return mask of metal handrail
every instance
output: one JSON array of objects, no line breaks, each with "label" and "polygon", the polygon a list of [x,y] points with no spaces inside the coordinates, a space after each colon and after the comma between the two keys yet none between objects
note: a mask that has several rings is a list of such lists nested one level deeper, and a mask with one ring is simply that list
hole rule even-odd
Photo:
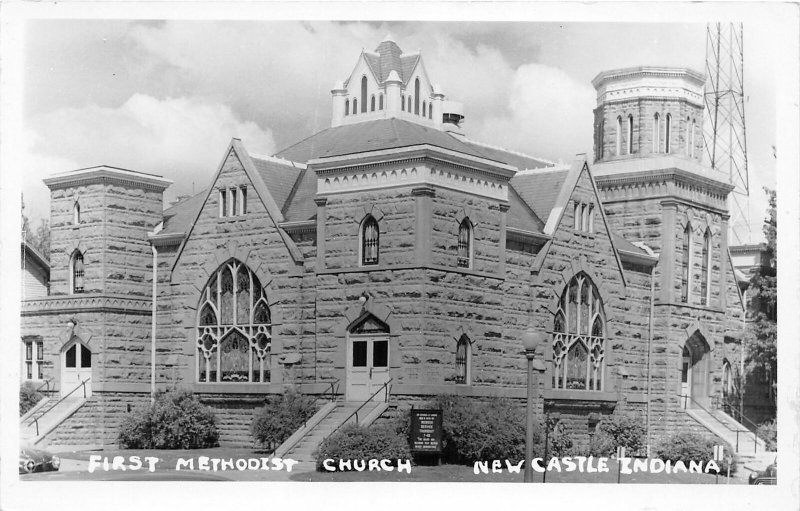
[{"label": "metal handrail", "polygon": [[46,386],[48,388],[45,392],[49,394],[51,392],[50,385],[51,381],[52,383],[52,379],[45,379],[43,383],[35,389],[36,392],[40,392],[42,388]]},{"label": "metal handrail", "polygon": [[333,381],[329,382],[326,383],[328,383],[330,387],[331,397],[331,402],[335,401],[336,395],[338,395],[339,384],[340,380],[336,377]]},{"label": "metal handrail", "polygon": [[704,411],[722,425],[723,427],[736,433],[736,452],[739,452],[739,433],[752,433],[754,438],[754,453],[757,453],[757,444],[758,438],[755,432],[752,432],[747,429],[732,429],[725,423],[717,417],[710,411],[696,401],[689,395],[679,395],[679,397],[684,398],[684,408],[686,408],[686,399],[688,399],[700,409]]},{"label": "metal handrail", "polygon": [[385,389],[385,401],[383,402],[388,402],[389,388],[389,383],[394,379],[390,377],[390,379],[383,383],[383,385],[377,390],[366,400],[362,404],[334,429],[331,432],[326,438],[327,438],[334,434],[340,427],[344,425],[354,416],[356,417],[356,425],[358,425],[358,412],[368,403],[380,392]]},{"label": "metal handrail", "polygon": [[32,420],[27,423],[28,426],[35,423],[36,427],[36,435],[39,436],[39,419],[40,419],[57,406],[73,393],[80,388],[83,387],[84,398],[86,398],[86,388],[85,384],[91,379],[90,377],[85,380],[81,382],[74,388],[68,393],[60,398],[56,403],[51,406],[46,410],[37,416],[34,416]]},{"label": "metal handrail", "polygon": [[753,428],[750,430],[757,430],[759,426],[745,416],[738,409],[735,405],[735,403],[732,403],[727,400],[722,398],[723,406],[726,406],[733,412],[735,420],[743,424],[747,427]]}]

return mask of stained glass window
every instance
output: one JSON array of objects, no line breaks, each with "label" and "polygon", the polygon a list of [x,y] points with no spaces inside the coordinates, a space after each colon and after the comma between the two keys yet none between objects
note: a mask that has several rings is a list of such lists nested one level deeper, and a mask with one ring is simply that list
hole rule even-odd
[{"label": "stained glass window", "polygon": [[247,266],[236,260],[230,260],[219,268],[211,277],[201,295],[197,320],[197,365],[199,382],[270,382],[271,332],[271,316],[267,298],[256,275]]},{"label": "stained glass window", "polygon": [[457,251],[457,263],[458,267],[469,268],[471,267],[471,246],[472,228],[469,219],[465,218],[460,224],[459,229]]},{"label": "stained glass window", "polygon": [[379,260],[379,227],[377,222],[374,217],[368,216],[364,221],[362,227],[362,265],[371,265],[378,264]]},{"label": "stained glass window", "polygon": [[554,317],[553,336],[553,388],[569,390],[603,390],[604,353],[605,349],[604,326],[605,321],[602,301],[596,287],[585,273],[579,273],[571,279],[559,300],[559,305]]}]

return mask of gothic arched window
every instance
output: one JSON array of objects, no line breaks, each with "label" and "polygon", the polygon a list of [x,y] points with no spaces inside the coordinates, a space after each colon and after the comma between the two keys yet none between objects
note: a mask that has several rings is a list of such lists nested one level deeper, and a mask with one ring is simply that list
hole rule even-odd
[{"label": "gothic arched window", "polygon": [[467,268],[471,268],[472,258],[472,228],[470,220],[468,218],[464,218],[459,226],[457,250],[457,263],[458,267]]},{"label": "gothic arched window", "polygon": [[705,305],[709,304],[710,278],[710,274],[709,269],[710,265],[711,245],[711,234],[710,230],[706,230],[703,241],[701,265],[701,305]]},{"label": "gothic arched window", "polygon": [[681,282],[681,301],[685,303],[689,302],[691,261],[691,226],[688,222],[683,232],[682,247]]},{"label": "gothic arched window", "polygon": [[658,113],[655,113],[653,120],[653,126],[652,133],[653,131],[652,152],[654,153],[658,153],[660,148],[660,117]]},{"label": "gothic arched window", "polygon": [[375,111],[376,107],[376,100],[374,95],[371,96],[370,105],[370,111]]},{"label": "gothic arched window", "polygon": [[426,101],[423,101],[422,104],[422,115],[423,117],[427,117],[427,105]]},{"label": "gothic arched window", "polygon": [[72,294],[84,293],[85,287],[85,280],[84,257],[80,251],[76,250],[73,254],[70,264],[71,286],[70,285]]},{"label": "gothic arched window", "polygon": [[405,111],[405,96],[403,95],[401,95],[401,110],[404,111]]},{"label": "gothic arched window", "polygon": [[419,100],[420,92],[420,83],[419,78],[415,79],[414,94],[414,114],[419,115],[420,104]]},{"label": "gothic arched window", "polygon": [[73,224],[76,225],[80,224],[81,220],[81,216],[80,205],[78,201],[75,201],[73,208]]},{"label": "gothic arched window", "polygon": [[361,265],[376,265],[379,261],[379,226],[377,220],[369,214],[362,223],[361,232]]},{"label": "gothic arched window", "polygon": [[616,141],[616,154],[617,156],[621,155],[622,147],[622,119],[619,115],[617,118]]},{"label": "gothic arched window", "polygon": [[347,116],[350,114],[350,103],[349,99],[346,99],[345,102],[345,111],[344,115]]},{"label": "gothic arched window", "polygon": [[666,116],[665,131],[665,153],[669,154],[671,149],[671,145],[670,141],[671,137],[671,118],[672,120],[671,114],[668,113]]},{"label": "gothic arched window", "polygon": [[363,75],[361,82],[361,112],[364,113],[367,111],[367,77]]},{"label": "gothic arched window", "polygon": [[633,154],[633,126],[634,122],[633,120],[633,116],[629,114],[628,116],[627,139],[627,154]]},{"label": "gothic arched window", "polygon": [[469,340],[466,335],[462,335],[459,339],[456,346],[456,367],[455,384],[470,384],[470,380],[471,372],[470,368],[471,364],[471,348]]},{"label": "gothic arched window", "polygon": [[379,97],[379,110],[383,110],[384,108],[384,99],[383,94],[380,94]]},{"label": "gothic arched window", "polygon": [[353,101],[353,108],[352,112],[354,115],[357,114],[358,110],[358,100],[354,98]]},{"label": "gothic arched window", "polygon": [[271,315],[266,295],[256,275],[246,266],[233,258],[218,268],[202,291],[197,314],[197,373],[199,382],[269,382],[272,333]]},{"label": "gothic arched window", "polygon": [[554,320],[553,333],[553,388],[565,390],[589,390],[598,391],[603,390],[605,343],[605,318],[602,300],[597,289],[588,276],[581,272],[572,278],[562,294]]}]

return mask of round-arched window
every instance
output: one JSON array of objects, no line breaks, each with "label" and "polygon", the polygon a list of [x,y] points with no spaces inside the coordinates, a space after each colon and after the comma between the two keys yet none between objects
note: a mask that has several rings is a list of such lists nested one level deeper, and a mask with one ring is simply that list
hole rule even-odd
[{"label": "round-arched window", "polygon": [[553,388],[569,390],[593,390],[598,391],[603,389],[603,382],[605,345],[605,319],[602,300],[596,287],[585,273],[579,273],[572,278],[561,296],[553,325]]},{"label": "round-arched window", "polygon": [[271,329],[271,315],[266,295],[256,275],[243,263],[232,259],[218,268],[202,292],[197,314],[197,366],[198,382],[266,382],[270,381]]}]

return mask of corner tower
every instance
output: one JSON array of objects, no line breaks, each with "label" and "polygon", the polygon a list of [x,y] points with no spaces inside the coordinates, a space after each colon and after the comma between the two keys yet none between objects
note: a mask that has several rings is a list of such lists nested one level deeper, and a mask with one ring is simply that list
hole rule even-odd
[{"label": "corner tower", "polygon": [[602,72],[591,81],[597,92],[597,106],[594,111],[595,162],[660,155],[672,155],[681,156],[698,162],[702,161],[703,142],[701,125],[702,121],[704,76],[699,72],[683,68],[650,67],[636,67]]}]

